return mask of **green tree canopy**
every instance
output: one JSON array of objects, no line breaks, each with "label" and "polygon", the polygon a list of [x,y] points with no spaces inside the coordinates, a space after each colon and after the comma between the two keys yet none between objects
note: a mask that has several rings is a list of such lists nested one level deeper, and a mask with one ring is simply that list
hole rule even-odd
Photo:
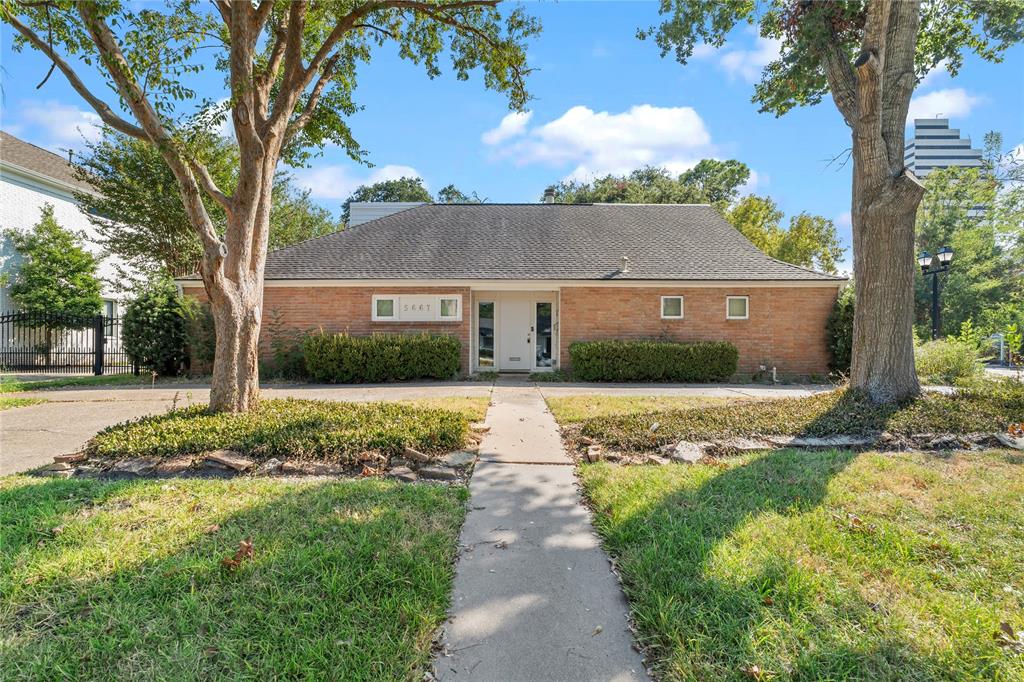
[{"label": "green tree canopy", "polygon": [[454,203],[486,203],[486,199],[479,197],[475,191],[467,195],[453,184],[450,184],[437,191],[436,202],[449,204]]},{"label": "green tree canopy", "polygon": [[[942,335],[957,334],[963,322],[971,320],[987,333],[1003,331],[1007,325],[1024,320],[1024,185],[1014,180],[1013,169],[990,164],[982,168],[951,168],[932,171],[925,180],[927,192],[918,211],[916,229],[917,250],[933,252],[942,245],[953,248],[954,256],[949,272],[942,276]],[[916,322],[923,329],[930,329],[931,301],[930,278],[918,277],[916,289]]]},{"label": "green tree canopy", "polygon": [[750,195],[741,199],[736,205],[726,210],[724,216],[731,224],[756,246],[767,254],[782,261],[832,274],[837,273],[837,264],[845,252],[840,243],[833,220],[803,212],[791,218],[788,229],[781,226],[783,213],[771,198]]},{"label": "green tree canopy", "polygon": [[[346,200],[342,206],[342,222],[347,225],[350,215],[350,206],[352,202],[420,202],[429,203],[435,201],[420,177],[403,177],[396,179],[386,180],[366,185],[360,185]],[[484,199],[479,198],[475,191],[468,195],[450,183],[437,192],[436,203],[484,203]]]},{"label": "green tree canopy", "polygon": [[559,203],[710,203],[722,208],[737,197],[740,187],[749,179],[750,171],[746,164],[733,160],[722,161],[711,159],[703,159],[694,168],[674,177],[667,169],[653,166],[646,166],[623,176],[608,175],[590,182],[576,181],[563,181],[554,185],[555,201]]},{"label": "green tree canopy", "polygon": [[[158,151],[152,145],[106,128],[102,140],[88,145],[87,152],[76,159],[76,175],[96,191],[75,193],[80,207],[97,229],[98,243],[139,272],[151,273],[155,266],[172,275],[195,271],[202,256],[201,242],[193,229],[177,188],[177,181]],[[307,191],[298,190],[288,173],[278,172],[273,183],[268,248],[273,249],[336,231],[340,226],[327,210],[310,201]],[[196,128],[185,138],[197,157],[201,159],[219,186],[232,190],[237,186],[238,146],[205,128]],[[217,233],[222,235],[227,226],[224,208],[206,196],[203,202]],[[120,279],[130,279],[126,271]]]},{"label": "green tree canopy", "polygon": [[100,281],[97,277],[97,259],[83,247],[74,235],[60,226],[54,218],[52,205],[46,204],[42,208],[40,221],[27,233],[9,229],[5,235],[10,239],[22,260],[7,282],[12,299],[22,311],[30,313],[59,313],[76,317],[92,316],[100,313],[103,304]]},{"label": "green tree canopy", "polygon": [[342,206],[342,222],[347,225],[350,215],[350,205],[354,202],[431,202],[433,198],[419,177],[404,177],[381,181],[367,185],[360,185],[346,200]]}]

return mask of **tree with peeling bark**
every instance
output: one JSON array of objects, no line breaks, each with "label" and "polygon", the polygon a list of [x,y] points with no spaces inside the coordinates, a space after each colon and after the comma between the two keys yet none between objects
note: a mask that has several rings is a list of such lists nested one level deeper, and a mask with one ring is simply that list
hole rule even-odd
[{"label": "tree with peeling bark", "polygon": [[[465,81],[473,70],[481,69],[485,86],[506,95],[512,108],[521,108],[527,102],[525,41],[539,31],[539,23],[518,7],[503,15],[498,0],[217,0],[204,7],[193,0],[179,0],[156,10],[117,0],[0,0],[0,17],[17,31],[16,49],[30,47],[43,53],[53,63],[49,74],[58,70],[108,127],[154,146],[173,173],[188,217],[203,246],[200,273],[210,301],[216,329],[216,349],[209,407],[214,411],[241,412],[254,407],[258,399],[257,355],[274,176],[280,160],[298,163],[327,141],[340,145],[355,160],[364,155],[344,120],[358,108],[352,97],[359,65],[370,61],[375,49],[394,42],[401,57],[423,65],[430,78],[440,75],[440,56],[449,54],[455,76]],[[179,134],[197,114],[213,122],[230,118],[239,150],[237,182],[231,193],[218,186],[212,173]],[[205,101],[200,111],[187,111],[197,97],[186,81],[200,70],[208,62],[224,73],[227,92],[225,100]],[[79,69],[95,69],[116,97],[111,103],[84,81]],[[218,234],[203,197],[216,203],[226,216],[223,234]]]},{"label": "tree with peeling bark", "polygon": [[917,82],[941,63],[955,77],[968,50],[990,61],[1000,61],[1002,52],[1024,37],[1024,4],[1018,0],[955,1],[951,0],[771,0],[765,4],[754,0],[661,0],[662,24],[637,32],[641,39],[653,37],[662,51],[685,65],[699,42],[721,48],[731,30],[741,23],[758,24],[761,36],[780,41],[780,56],[766,66],[753,98],[763,111],[781,115],[798,105],[817,105],[828,92],[851,132],[853,171],[852,204],[854,275],[857,282],[851,384],[877,402],[894,402],[919,394],[913,354],[914,286],[915,271],[914,232],[916,210],[925,192],[921,182],[904,166],[904,132],[910,101]]}]

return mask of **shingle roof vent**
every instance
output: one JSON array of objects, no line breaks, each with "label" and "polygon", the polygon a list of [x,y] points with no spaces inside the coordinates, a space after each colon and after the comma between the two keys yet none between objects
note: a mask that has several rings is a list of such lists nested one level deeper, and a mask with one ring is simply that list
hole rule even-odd
[{"label": "shingle roof vent", "polygon": [[544,190],[543,201],[546,204],[551,204],[555,203],[555,188],[552,186],[548,187]]},{"label": "shingle roof vent", "polygon": [[628,256],[624,255],[621,258],[620,274],[626,274],[630,272],[630,260]]}]

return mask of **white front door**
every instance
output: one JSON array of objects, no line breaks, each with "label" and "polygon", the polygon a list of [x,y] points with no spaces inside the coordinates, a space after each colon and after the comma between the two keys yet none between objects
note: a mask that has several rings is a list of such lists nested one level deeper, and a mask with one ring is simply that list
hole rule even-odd
[{"label": "white front door", "polygon": [[499,308],[499,351],[500,355],[498,364],[501,371],[529,371],[532,367],[532,308],[533,302],[530,296],[503,296]]}]

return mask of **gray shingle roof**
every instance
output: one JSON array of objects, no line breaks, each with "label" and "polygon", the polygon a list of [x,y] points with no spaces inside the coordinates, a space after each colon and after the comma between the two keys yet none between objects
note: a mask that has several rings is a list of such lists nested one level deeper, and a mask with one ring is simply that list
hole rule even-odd
[{"label": "gray shingle roof", "polygon": [[[356,279],[695,280],[766,280],[839,281],[843,279],[780,262],[758,250],[708,205],[565,204],[435,204],[408,209],[343,231],[270,252],[266,268],[266,279]],[[630,272],[620,273],[621,256],[629,256]]]},{"label": "gray shingle roof", "polygon": [[92,187],[87,183],[77,179],[74,174],[73,168],[66,158],[24,141],[0,130],[0,159],[7,163],[39,174],[82,191],[93,191]]}]

